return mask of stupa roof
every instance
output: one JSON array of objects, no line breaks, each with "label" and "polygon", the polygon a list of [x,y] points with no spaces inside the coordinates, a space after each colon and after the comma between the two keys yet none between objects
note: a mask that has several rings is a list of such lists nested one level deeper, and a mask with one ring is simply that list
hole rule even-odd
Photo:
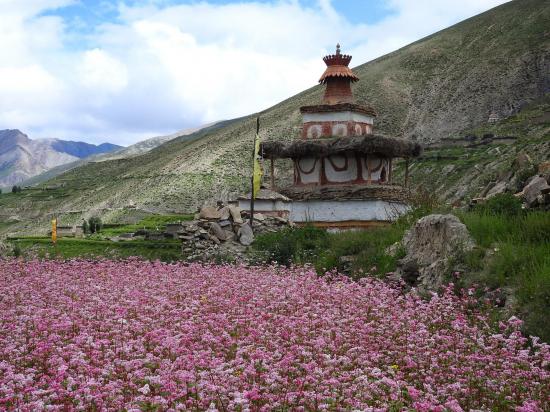
[{"label": "stupa roof", "polygon": [[374,135],[337,137],[333,137],[316,139],[298,139],[290,142],[276,141],[272,140],[263,142],[261,148],[264,157],[269,158],[297,158],[307,156],[323,156],[348,152],[355,152],[365,154],[371,154],[375,153],[389,157],[415,157],[420,155],[422,148],[420,144],[412,141],[379,135]]},{"label": "stupa roof", "polygon": [[319,80],[319,83],[326,83],[328,78],[337,78],[339,77],[344,78],[348,78],[354,82],[359,80],[359,79],[348,66],[353,56],[345,55],[341,54],[340,49],[339,43],[336,48],[336,53],[332,55],[326,55],[323,59],[327,66],[325,71]]}]

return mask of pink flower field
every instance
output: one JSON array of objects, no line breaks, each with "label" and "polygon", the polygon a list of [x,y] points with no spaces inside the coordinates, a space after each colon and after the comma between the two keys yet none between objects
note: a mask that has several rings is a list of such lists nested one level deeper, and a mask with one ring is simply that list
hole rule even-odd
[{"label": "pink flower field", "polygon": [[450,292],[425,300],[375,280],[352,282],[339,277],[319,278],[310,269],[296,268],[182,265],[138,261],[34,261],[0,260],[0,409],[29,411],[46,410],[138,410],[299,411],[336,410],[363,411],[460,411],[477,410],[508,411],[549,411],[550,407],[550,346],[523,338],[518,330],[520,322],[515,317],[495,331],[484,315],[476,312],[472,298],[458,298]]}]

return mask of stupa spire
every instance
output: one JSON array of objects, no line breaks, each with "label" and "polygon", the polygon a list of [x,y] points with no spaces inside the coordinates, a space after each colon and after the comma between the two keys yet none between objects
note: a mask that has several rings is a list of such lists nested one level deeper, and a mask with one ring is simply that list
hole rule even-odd
[{"label": "stupa spire", "polygon": [[339,42],[336,46],[336,50],[335,54],[325,56],[323,60],[327,66],[325,71],[318,82],[326,85],[323,103],[326,104],[353,103],[353,96],[351,88],[351,82],[355,82],[359,79],[348,66],[352,58],[351,55],[342,54]]}]

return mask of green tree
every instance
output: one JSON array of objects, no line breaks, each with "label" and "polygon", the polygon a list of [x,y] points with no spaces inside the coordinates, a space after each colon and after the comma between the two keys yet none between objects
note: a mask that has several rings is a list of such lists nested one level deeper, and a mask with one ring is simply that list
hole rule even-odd
[{"label": "green tree", "polygon": [[87,221],[85,220],[83,220],[82,225],[83,232],[84,234],[88,234],[90,231],[89,225]]},{"label": "green tree", "polygon": [[102,227],[102,222],[100,218],[96,216],[95,216],[88,219],[89,232],[93,234],[94,233],[98,233],[101,231]]},{"label": "green tree", "polygon": [[18,189],[19,188],[15,185],[13,185],[11,191],[13,193],[17,193]]}]

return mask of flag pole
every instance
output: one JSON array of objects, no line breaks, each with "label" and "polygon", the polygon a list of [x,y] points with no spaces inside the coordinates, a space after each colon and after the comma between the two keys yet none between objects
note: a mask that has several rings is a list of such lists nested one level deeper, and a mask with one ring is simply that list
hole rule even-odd
[{"label": "flag pole", "polygon": [[253,148],[253,155],[252,157],[253,163],[251,182],[251,188],[250,213],[250,226],[252,230],[253,228],[254,205],[255,194],[254,191],[254,167],[256,160],[256,140],[258,136],[259,132],[260,125],[260,121],[259,117],[257,117],[256,128],[256,134],[254,135]]},{"label": "flag pole", "polygon": [[51,237],[52,243],[55,247],[57,243],[57,216],[54,216],[52,220],[51,221]]}]

